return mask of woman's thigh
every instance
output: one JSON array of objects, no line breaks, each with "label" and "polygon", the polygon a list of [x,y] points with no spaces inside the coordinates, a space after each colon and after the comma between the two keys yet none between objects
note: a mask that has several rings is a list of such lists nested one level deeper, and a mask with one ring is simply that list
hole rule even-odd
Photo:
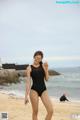
[{"label": "woman's thigh", "polygon": [[31,89],[30,94],[30,98],[32,106],[32,108],[34,112],[38,112],[38,106],[39,100],[38,93],[34,90]]},{"label": "woman's thigh", "polygon": [[49,112],[53,112],[53,106],[48,94],[47,90],[46,90],[42,93],[41,98],[41,99],[48,113]]}]

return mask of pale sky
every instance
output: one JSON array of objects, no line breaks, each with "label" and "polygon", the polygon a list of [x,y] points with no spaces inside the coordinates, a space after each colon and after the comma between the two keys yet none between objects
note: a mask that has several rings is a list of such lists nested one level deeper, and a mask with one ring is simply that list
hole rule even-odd
[{"label": "pale sky", "polygon": [[56,4],[56,0],[0,0],[0,56],[2,63],[8,62],[11,63],[16,62],[14,63],[21,64],[25,64],[27,63],[31,64],[33,59],[33,55],[36,50],[41,50],[44,52],[44,56],[45,56],[44,60],[48,60],[50,67],[61,67],[76,66],[80,66],[80,5],[76,4],[71,4],[73,5],[67,4],[64,5]]}]

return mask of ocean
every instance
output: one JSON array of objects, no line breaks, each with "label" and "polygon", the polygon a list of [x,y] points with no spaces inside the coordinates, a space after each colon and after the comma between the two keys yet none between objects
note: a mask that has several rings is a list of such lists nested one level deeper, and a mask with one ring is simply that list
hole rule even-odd
[{"label": "ocean", "polygon": [[[67,97],[70,101],[73,100],[75,100],[80,101],[80,67],[75,67],[77,68],[56,68],[54,69],[53,67],[53,70],[57,70],[56,71],[61,73],[61,75],[55,76],[50,76],[48,82],[46,82],[46,86],[47,86],[48,93],[50,96],[55,98],[59,100],[60,96],[64,93],[66,93]],[[0,92],[12,95],[15,95],[20,97],[24,97],[25,95],[25,84],[26,78],[22,78],[21,76],[20,80],[21,78],[21,82],[16,84],[9,84],[6,86],[0,86]]]}]

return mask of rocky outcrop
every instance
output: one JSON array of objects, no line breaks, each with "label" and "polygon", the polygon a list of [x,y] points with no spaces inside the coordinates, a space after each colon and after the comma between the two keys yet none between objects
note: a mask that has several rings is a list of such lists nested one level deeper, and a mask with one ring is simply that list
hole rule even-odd
[{"label": "rocky outcrop", "polygon": [[49,75],[53,76],[55,75],[59,75],[61,74],[53,70],[49,70]]},{"label": "rocky outcrop", "polygon": [[17,72],[15,71],[17,70],[13,70],[9,69],[11,70],[7,69],[3,69],[1,70],[0,71],[0,85],[6,84],[9,83],[15,83],[19,82],[19,77]]},{"label": "rocky outcrop", "polygon": [[[22,81],[18,78],[21,77],[26,77],[27,75],[26,70],[22,70],[8,69],[4,69],[0,70],[0,85],[3,85],[9,83],[16,83]],[[59,75],[61,74],[53,70],[49,70],[49,75],[53,76],[55,75]]]}]

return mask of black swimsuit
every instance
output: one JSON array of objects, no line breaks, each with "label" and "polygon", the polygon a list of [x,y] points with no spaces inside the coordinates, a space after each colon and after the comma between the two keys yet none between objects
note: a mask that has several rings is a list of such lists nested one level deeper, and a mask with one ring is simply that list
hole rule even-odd
[{"label": "black swimsuit", "polygon": [[32,64],[31,67],[32,71],[31,69],[31,75],[33,82],[31,89],[35,90],[38,94],[40,97],[42,95],[43,91],[47,90],[46,89],[46,86],[44,81],[45,73],[43,68],[41,64],[39,67],[34,67]]}]

